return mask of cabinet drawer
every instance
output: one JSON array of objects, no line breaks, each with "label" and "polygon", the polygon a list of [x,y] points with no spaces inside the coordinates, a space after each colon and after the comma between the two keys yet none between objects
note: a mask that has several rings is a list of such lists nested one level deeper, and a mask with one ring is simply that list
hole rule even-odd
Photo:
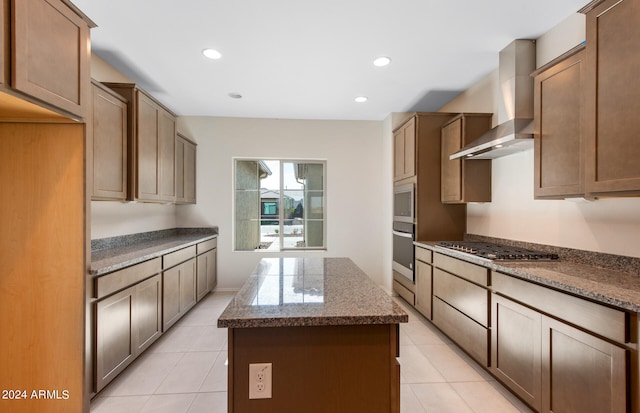
[{"label": "cabinet drawer", "polygon": [[163,261],[162,268],[165,269],[170,268],[183,262],[191,258],[195,257],[196,253],[196,246],[195,245],[167,254],[163,256]]},{"label": "cabinet drawer", "polygon": [[443,301],[436,297],[433,298],[433,323],[453,340],[464,350],[475,359],[484,366],[488,367],[489,358],[488,354],[489,348],[489,331]]},{"label": "cabinet drawer", "polygon": [[462,260],[447,256],[436,252],[433,257],[434,265],[444,270],[454,274],[460,277],[484,286],[489,285],[489,270],[484,267],[466,262]]},{"label": "cabinet drawer", "polygon": [[628,333],[627,318],[625,312],[611,308],[576,297],[525,281],[497,272],[492,272],[493,290],[498,293],[535,308],[541,311],[602,336],[624,344],[628,339]]},{"label": "cabinet drawer", "polygon": [[398,282],[399,281],[394,280],[393,283],[393,290],[400,295],[403,299],[409,303],[409,304],[414,305],[415,303],[414,301],[415,297],[414,293]]},{"label": "cabinet drawer", "polygon": [[433,273],[433,287],[434,295],[446,302],[477,322],[485,327],[489,326],[489,291],[481,287],[436,268]]},{"label": "cabinet drawer", "polygon": [[217,238],[215,238],[204,242],[202,242],[196,245],[196,253],[199,255],[205,252],[217,247]]},{"label": "cabinet drawer", "polygon": [[159,257],[151,260],[105,275],[95,279],[94,298],[101,298],[135,284],[161,271],[161,261]]},{"label": "cabinet drawer", "polygon": [[424,248],[416,247],[415,248],[415,259],[418,260],[422,261],[426,263],[432,263],[433,261],[433,255],[432,251]]}]

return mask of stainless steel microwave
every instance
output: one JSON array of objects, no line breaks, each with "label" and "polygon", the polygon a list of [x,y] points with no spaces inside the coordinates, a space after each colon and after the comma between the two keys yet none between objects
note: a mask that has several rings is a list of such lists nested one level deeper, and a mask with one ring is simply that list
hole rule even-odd
[{"label": "stainless steel microwave", "polygon": [[415,193],[413,184],[408,184],[404,185],[401,185],[394,187],[393,222],[401,222],[414,223],[414,212],[415,204],[414,193]]}]

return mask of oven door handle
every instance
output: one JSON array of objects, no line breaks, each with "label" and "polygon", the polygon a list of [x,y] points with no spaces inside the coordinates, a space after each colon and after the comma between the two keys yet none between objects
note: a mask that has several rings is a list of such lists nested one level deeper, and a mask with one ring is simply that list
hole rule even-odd
[{"label": "oven door handle", "polygon": [[413,234],[411,233],[406,233],[393,230],[393,235],[394,235],[406,238],[413,238]]}]

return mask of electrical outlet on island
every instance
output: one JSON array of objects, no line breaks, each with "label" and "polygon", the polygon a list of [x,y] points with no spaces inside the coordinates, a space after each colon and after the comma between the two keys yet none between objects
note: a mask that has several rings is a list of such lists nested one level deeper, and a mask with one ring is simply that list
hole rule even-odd
[{"label": "electrical outlet on island", "polygon": [[253,363],[249,365],[249,399],[261,399],[272,398],[272,363]]}]

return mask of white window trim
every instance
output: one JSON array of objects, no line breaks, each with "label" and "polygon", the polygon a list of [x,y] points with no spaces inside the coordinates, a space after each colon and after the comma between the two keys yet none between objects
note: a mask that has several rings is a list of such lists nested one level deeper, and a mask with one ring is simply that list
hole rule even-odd
[{"label": "white window trim", "polygon": [[[328,174],[327,165],[328,163],[326,159],[300,158],[282,158],[260,157],[234,157],[232,160],[232,222],[232,252],[243,253],[263,253],[272,254],[296,252],[313,253],[328,251],[327,220],[328,222],[327,195],[327,188]],[[236,249],[236,165],[238,161],[251,161],[255,162],[266,161],[279,161],[279,206],[278,211],[280,248],[277,250],[261,249],[247,250],[240,250]],[[323,247],[307,247],[285,248],[282,247],[283,230],[284,226],[283,199],[283,192],[284,180],[283,163],[312,163],[323,164],[323,206]],[[261,207],[259,211],[261,215]]]}]

